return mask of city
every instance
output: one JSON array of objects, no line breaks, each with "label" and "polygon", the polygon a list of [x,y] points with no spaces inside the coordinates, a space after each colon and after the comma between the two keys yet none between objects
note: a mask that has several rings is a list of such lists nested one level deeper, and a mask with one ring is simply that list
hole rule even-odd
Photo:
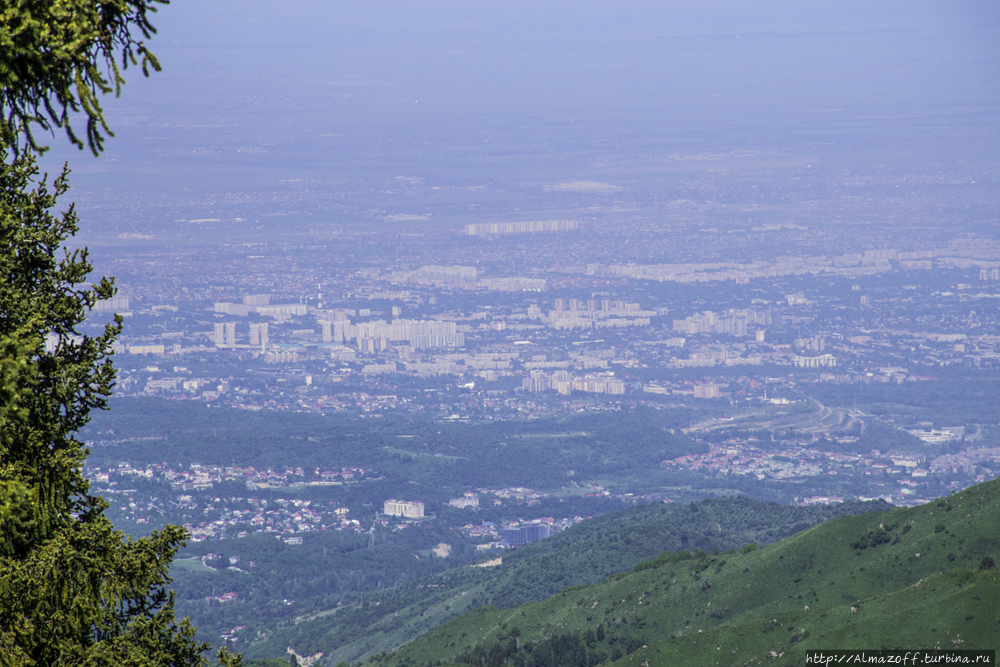
[{"label": "city", "polygon": [[3,664],[266,667],[641,667],[804,665],[835,653],[854,662],[922,654],[940,661],[994,663],[1000,612],[1000,233],[998,129],[1000,15],[989,1],[889,3],[773,0],[663,3],[235,2],[28,0],[0,11],[0,264],[0,660]]}]

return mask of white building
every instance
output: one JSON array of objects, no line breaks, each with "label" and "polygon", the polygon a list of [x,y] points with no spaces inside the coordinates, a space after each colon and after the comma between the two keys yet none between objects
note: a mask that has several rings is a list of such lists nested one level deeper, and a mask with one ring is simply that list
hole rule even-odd
[{"label": "white building", "polygon": [[253,346],[260,346],[262,350],[266,350],[268,339],[268,323],[250,324],[250,344]]},{"label": "white building", "polygon": [[713,384],[703,384],[699,385],[695,385],[693,389],[693,396],[696,398],[715,398],[720,397],[721,393],[720,386]]},{"label": "white building", "polygon": [[836,358],[829,354],[825,354],[817,356],[803,356],[795,355],[793,358],[794,365],[797,367],[807,368],[828,367],[834,367],[837,365]]},{"label": "white building", "polygon": [[465,492],[462,497],[454,498],[449,501],[449,505],[458,508],[465,508],[467,507],[475,509],[479,507],[479,498],[477,493],[473,492]]},{"label": "white building", "polygon": [[97,301],[92,309],[99,313],[121,313],[129,311],[129,296],[119,294],[109,299]]},{"label": "white building", "polygon": [[411,518],[420,518],[424,517],[424,503],[420,501],[399,501],[395,499],[389,499],[384,502],[384,514],[392,516],[401,516]]}]

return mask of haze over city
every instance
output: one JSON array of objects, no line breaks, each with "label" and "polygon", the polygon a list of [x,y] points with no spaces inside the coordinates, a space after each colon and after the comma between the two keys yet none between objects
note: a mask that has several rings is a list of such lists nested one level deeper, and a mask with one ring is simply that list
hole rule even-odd
[{"label": "haze over city", "polygon": [[[495,664],[530,664],[564,630],[584,666],[657,654],[655,646],[728,623],[736,602],[710,614],[700,597],[677,618],[641,624],[614,603],[594,620],[599,593],[582,592],[563,625],[529,630],[536,657],[524,657],[514,607],[657,568],[682,568],[683,591],[706,591],[727,560],[764,558],[806,528],[874,511],[919,518],[959,492],[979,493],[1000,474],[1000,161],[1000,9],[995,2],[413,2],[176,2],[158,11],[150,46],[164,69],[146,79],[130,67],[121,97],[102,101],[114,137],[97,159],[55,135],[41,164],[51,172],[65,161],[96,275],[114,276],[120,293],[97,304],[80,333],[94,335],[118,312],[126,325],[114,348],[118,379],[111,405],[80,432],[91,450],[84,469],[119,529],[136,536],[177,523],[192,536],[172,569],[179,611],[193,618],[203,640],[294,664]],[[895,569],[900,591],[953,565],[992,572],[984,556],[1000,556],[995,538],[970,532],[933,552],[895,517],[837,542],[869,567],[877,546],[902,544],[916,555]],[[851,615],[877,599],[858,589],[828,600],[818,593],[860,573],[845,571],[793,600]],[[454,630],[473,611],[506,615],[475,641]],[[934,541],[962,531],[927,518]],[[788,615],[789,646],[811,636]],[[672,589],[673,574],[647,584]],[[811,646],[824,647],[818,619]],[[987,624],[989,610],[966,614]]]}]

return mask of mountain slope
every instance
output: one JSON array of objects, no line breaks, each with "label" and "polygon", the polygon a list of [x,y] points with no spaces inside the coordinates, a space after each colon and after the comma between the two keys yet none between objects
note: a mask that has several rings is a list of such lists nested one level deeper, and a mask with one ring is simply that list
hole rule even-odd
[{"label": "mountain slope", "polygon": [[636,507],[596,517],[537,543],[502,552],[502,565],[493,568],[461,567],[395,588],[365,595],[365,605],[345,605],[305,615],[296,622],[276,629],[244,652],[252,658],[279,654],[290,644],[303,655],[324,651],[324,659],[354,661],[360,657],[400,646],[445,621],[484,604],[505,608],[545,599],[567,587],[596,583],[666,550],[725,550],[751,543],[768,544],[834,517],[891,507],[883,502],[842,504],[830,506],[795,507],[740,498],[704,500],[690,505],[654,504]]},{"label": "mountain slope", "polygon": [[378,661],[390,665],[460,662],[529,665],[557,664],[594,665],[611,658],[625,664],[714,665],[754,664],[765,659],[776,665],[803,665],[806,649],[944,648],[995,649],[1000,630],[1000,580],[993,560],[1000,552],[1000,481],[992,481],[921,507],[844,517],[819,525],[763,549],[713,556],[665,555],[598,584],[564,591],[540,603],[504,610],[484,608],[451,621]]}]

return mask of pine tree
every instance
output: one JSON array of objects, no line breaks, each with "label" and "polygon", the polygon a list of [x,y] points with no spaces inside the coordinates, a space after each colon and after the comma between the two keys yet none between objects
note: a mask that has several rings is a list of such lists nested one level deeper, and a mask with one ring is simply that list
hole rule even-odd
[{"label": "pine tree", "polygon": [[103,665],[200,665],[207,646],[195,641],[192,625],[174,619],[172,594],[167,591],[169,563],[185,538],[184,530],[172,526],[139,540],[125,539],[104,516],[105,500],[91,494],[81,469],[87,450],[76,436],[92,409],[104,407],[113,385],[114,371],[109,358],[112,342],[122,327],[118,317],[96,338],[80,334],[78,328],[97,299],[113,295],[113,282],[104,278],[91,287],[83,284],[91,269],[85,249],[67,253],[62,248],[77,230],[77,217],[72,207],[58,216],[52,212],[68,185],[65,172],[50,184],[39,178],[32,154],[25,152],[15,158],[0,148],[0,309],[1,387],[0,398],[0,665]]},{"label": "pine tree", "polygon": [[[146,18],[154,0],[10,0],[0,11],[0,258],[0,666],[86,667],[91,666],[175,667],[201,665],[207,645],[196,641],[189,621],[175,619],[172,593],[168,591],[170,561],[187,538],[183,529],[172,525],[143,539],[125,538],[104,515],[106,501],[92,494],[81,470],[88,451],[77,436],[93,409],[104,408],[115,381],[110,349],[123,324],[118,316],[97,336],[82,335],[79,329],[95,301],[114,295],[113,280],[86,281],[92,268],[86,250],[64,250],[79,226],[74,207],[58,213],[56,200],[69,189],[66,170],[50,183],[38,173],[33,152],[39,148],[29,130],[33,124],[48,130],[62,126],[76,145],[84,146],[69,126],[69,112],[83,111],[88,117],[86,142],[96,154],[107,130],[97,96],[119,91],[123,80],[117,62],[159,69],[154,57],[132,35],[133,30],[147,38],[153,31]],[[220,663],[237,667],[240,659],[224,650],[219,654]]]},{"label": "pine tree", "polygon": [[62,127],[72,143],[83,149],[84,142],[71,127],[70,114],[83,112],[87,119],[85,138],[87,145],[96,156],[103,148],[104,134],[114,136],[105,122],[99,96],[111,93],[118,95],[124,82],[123,73],[130,65],[140,67],[145,75],[161,69],[157,60],[144,43],[155,31],[149,20],[159,4],[169,4],[167,0],[8,0],[0,8],[0,110],[3,116],[0,134],[15,151],[21,138],[34,150],[44,150],[32,136],[32,124],[47,131]]}]

